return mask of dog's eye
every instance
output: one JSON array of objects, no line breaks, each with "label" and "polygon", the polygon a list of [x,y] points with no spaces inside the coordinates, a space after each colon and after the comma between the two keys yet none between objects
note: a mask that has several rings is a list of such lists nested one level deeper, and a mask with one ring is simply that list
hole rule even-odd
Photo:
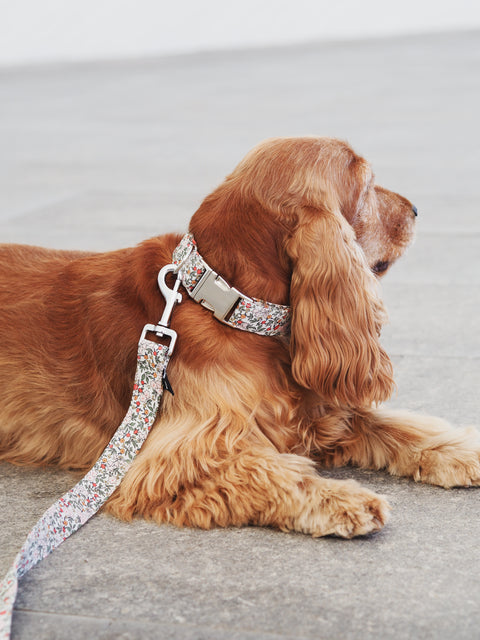
[{"label": "dog's eye", "polygon": [[387,270],[389,266],[389,262],[387,261],[379,261],[374,265],[372,269],[374,273],[379,274],[383,273]]}]

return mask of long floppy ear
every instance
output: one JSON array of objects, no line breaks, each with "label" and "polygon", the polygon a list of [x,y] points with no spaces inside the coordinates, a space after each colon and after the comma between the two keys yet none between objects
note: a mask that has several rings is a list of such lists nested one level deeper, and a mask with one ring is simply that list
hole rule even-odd
[{"label": "long floppy ear", "polygon": [[367,264],[363,253],[355,239],[354,231],[340,213],[302,208],[295,231],[287,242],[286,250],[293,264],[290,299],[292,307],[291,351],[293,376],[300,385],[313,390],[329,403],[354,407],[367,406],[387,399],[391,394],[394,386],[391,362],[379,342],[379,333],[386,316],[383,305],[376,291],[376,281]]}]

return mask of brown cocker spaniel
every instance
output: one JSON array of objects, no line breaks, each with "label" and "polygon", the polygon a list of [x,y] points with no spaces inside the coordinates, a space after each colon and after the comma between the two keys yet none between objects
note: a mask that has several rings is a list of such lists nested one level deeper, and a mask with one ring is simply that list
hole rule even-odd
[{"label": "brown cocker spaniel", "polygon": [[[316,467],[352,464],[447,487],[480,484],[480,446],[476,430],[453,429],[438,419],[376,408],[391,395],[394,385],[391,363],[378,338],[386,313],[377,292],[377,278],[404,252],[414,233],[416,210],[407,199],[375,185],[370,165],[346,144],[333,138],[270,139],[256,147],[202,204],[191,220],[190,230],[205,261],[230,284],[248,296],[291,307],[291,329],[287,337],[268,337],[237,330],[217,321],[212,313],[186,295],[174,312],[171,325],[179,336],[168,374],[176,395],[164,394],[159,415],[149,438],[105,509],[123,519],[141,516],[163,522],[200,527],[257,524],[304,532],[316,536],[331,534],[348,537],[376,531],[386,522],[390,507],[384,498],[353,482],[321,477]],[[97,254],[8,245],[0,245],[0,460],[29,465],[55,464],[65,468],[87,469],[94,463],[124,416],[131,396],[138,340],[145,323],[158,322],[165,304],[156,284],[159,268],[172,262],[172,254],[182,236],[164,235],[146,241],[134,248]]]}]

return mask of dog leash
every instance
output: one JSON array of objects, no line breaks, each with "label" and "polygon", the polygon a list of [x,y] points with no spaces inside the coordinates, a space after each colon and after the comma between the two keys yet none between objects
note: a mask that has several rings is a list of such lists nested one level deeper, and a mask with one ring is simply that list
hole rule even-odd
[{"label": "dog leash", "polygon": [[[131,402],[126,416],[98,460],[85,477],[46,511],[28,535],[26,541],[0,585],[0,640],[6,640],[10,637],[13,609],[18,588],[18,582],[21,577],[96,514],[120,483],[152,428],[164,388],[172,392],[166,373],[167,366],[175,345],[176,333],[168,327],[169,317],[176,303],[181,302],[182,296],[177,292],[181,281],[178,277],[172,290],[165,284],[165,275],[170,272],[177,272],[181,265],[172,265],[163,268],[158,275],[160,288],[166,300],[165,310],[158,325],[146,325],[139,340],[136,371]],[[160,345],[146,338],[147,331],[170,339],[169,346]]]}]

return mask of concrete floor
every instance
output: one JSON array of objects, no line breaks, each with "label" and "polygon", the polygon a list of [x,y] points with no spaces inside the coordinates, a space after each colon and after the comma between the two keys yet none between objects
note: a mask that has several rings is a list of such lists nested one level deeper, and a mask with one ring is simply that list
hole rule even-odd
[{"label": "concrete floor", "polygon": [[[350,43],[325,44],[124,62],[6,70],[0,71],[0,241],[34,243],[53,247],[104,250],[133,244],[144,238],[171,230],[183,231],[197,204],[256,142],[271,135],[322,134],[345,138],[372,162],[379,183],[404,194],[420,209],[417,243],[387,277],[382,288],[391,319],[383,338],[396,367],[398,393],[391,405],[442,416],[457,424],[480,423],[480,124],[480,34],[476,32]],[[257,528],[204,531],[184,530],[142,522],[127,524],[99,515],[21,580],[12,639],[199,639],[296,638],[349,639],[480,638],[480,490],[444,490],[377,473],[342,469],[328,475],[354,478],[388,496],[394,509],[390,524],[374,537],[353,540],[321,539]],[[76,481],[70,473],[0,465],[0,572],[3,576],[31,527],[47,507]]]}]

